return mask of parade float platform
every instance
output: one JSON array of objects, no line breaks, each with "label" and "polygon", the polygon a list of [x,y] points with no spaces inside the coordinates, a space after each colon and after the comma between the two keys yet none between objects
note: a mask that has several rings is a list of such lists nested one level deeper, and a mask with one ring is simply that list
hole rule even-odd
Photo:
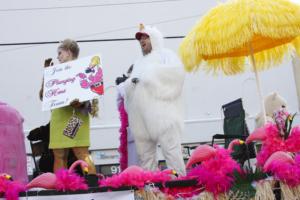
[{"label": "parade float platform", "polygon": [[[44,190],[46,189],[38,190],[32,190],[25,192],[20,193],[19,200],[92,200],[103,199],[126,200],[144,200],[183,199],[191,199],[191,197],[184,197],[183,192],[175,197],[168,196],[161,192],[166,188],[178,190],[191,187],[197,187],[197,180],[196,179],[192,180],[180,180],[168,181],[164,183],[153,183],[145,185],[143,189],[132,186],[123,186],[118,188],[108,187],[91,187],[85,191],[81,190],[75,191],[69,191],[63,192],[55,190]],[[278,200],[282,199],[281,191],[279,187],[275,187],[273,190],[274,196],[274,200]],[[206,197],[199,197],[195,199],[204,200],[211,200],[214,198]],[[241,198],[239,197],[235,198],[224,197],[216,199],[249,199],[247,198]],[[199,187],[198,189],[204,192],[203,188]],[[0,198],[2,200],[5,198]]]}]

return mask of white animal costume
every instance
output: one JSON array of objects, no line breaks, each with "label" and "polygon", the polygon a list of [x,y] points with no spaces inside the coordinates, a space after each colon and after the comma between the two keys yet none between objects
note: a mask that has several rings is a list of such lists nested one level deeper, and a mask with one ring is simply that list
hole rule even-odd
[{"label": "white animal costume", "polygon": [[[125,90],[125,104],[128,114],[129,126],[133,133],[141,165],[144,169],[153,170],[157,170],[158,162],[156,156],[157,145],[160,144],[164,156],[168,167],[177,171],[177,173],[185,175],[185,168],[181,148],[181,134],[183,131],[183,117],[182,92],[185,74],[181,62],[175,53],[168,49],[163,48],[163,38],[161,33],[155,28],[146,26],[142,32],[146,33],[150,38],[152,49],[150,53],[140,58],[135,62],[131,76],[124,84]],[[138,82],[134,84],[131,80],[138,77]]]}]

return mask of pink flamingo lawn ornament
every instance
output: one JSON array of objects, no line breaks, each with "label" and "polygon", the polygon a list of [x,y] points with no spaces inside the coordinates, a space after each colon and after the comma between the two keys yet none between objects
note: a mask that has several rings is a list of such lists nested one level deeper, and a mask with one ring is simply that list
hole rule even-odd
[{"label": "pink flamingo lawn ornament", "polygon": [[295,159],[290,152],[276,151],[278,152],[273,153],[267,160],[264,165],[264,171],[267,172],[272,173],[272,174],[275,178],[276,179],[281,181],[287,184],[288,186],[293,187],[298,186],[300,183],[300,155],[296,155]]},{"label": "pink flamingo lawn ornament", "polygon": [[264,171],[267,172],[271,170],[273,164],[277,162],[282,163],[288,164],[292,165],[295,164],[295,161],[291,153],[282,151],[278,151],[274,153],[268,158],[263,167]]},{"label": "pink flamingo lawn ornament", "polygon": [[[192,167],[192,165],[193,165],[212,158],[218,153],[217,149],[211,146],[204,144],[206,145],[199,145],[193,152],[186,165],[186,167],[187,169]],[[235,139],[231,141],[228,147],[228,151],[231,153],[235,145],[240,145],[244,143],[243,141],[238,139]]]},{"label": "pink flamingo lawn ornament", "polygon": [[138,166],[133,165],[127,168],[122,172],[121,173],[105,179],[100,180],[99,182],[99,186],[102,187],[110,187],[117,188],[123,186],[135,186],[139,188],[140,188],[144,187],[146,183],[164,182],[168,181],[172,179],[172,175],[176,175],[176,171],[169,169],[162,171],[149,171],[145,170]]},{"label": "pink flamingo lawn ornament", "polygon": [[293,120],[295,116],[290,114],[284,110],[281,109],[273,113],[274,114],[273,118],[275,123],[267,123],[262,127],[257,129],[251,134],[250,134],[246,140],[247,144],[254,141],[261,141],[262,145],[261,149],[257,155],[257,166],[263,167],[267,159],[274,153],[278,151],[283,151],[295,153],[300,151],[300,127],[299,125],[292,127]]},{"label": "pink flamingo lawn ornament", "polygon": [[187,175],[187,178],[197,178],[199,185],[205,186],[205,191],[212,193],[216,198],[220,194],[228,191],[233,183],[234,180],[233,175],[234,170],[241,171],[239,164],[231,158],[230,154],[234,145],[239,145],[244,143],[241,140],[235,139],[230,144],[228,149],[221,148],[216,145],[212,147],[208,145],[202,145],[198,146],[192,154],[186,166],[187,168],[191,168],[194,164],[202,162],[200,164],[190,170]]},{"label": "pink flamingo lawn ornament", "polygon": [[196,164],[213,157],[216,155],[217,151],[216,149],[211,146],[207,145],[200,145],[194,150],[191,156],[188,160],[186,166],[186,168],[188,168],[192,167],[192,165]]},{"label": "pink flamingo lawn ornament", "polygon": [[85,190],[89,189],[83,177],[81,177],[74,173],[74,168],[78,165],[80,165],[84,172],[85,173],[89,172],[88,171],[88,164],[84,161],[80,160],[76,160],[71,166],[68,170],[64,169],[58,170],[55,174],[53,173],[45,173],[40,175],[27,184],[26,188],[28,189],[37,187],[47,189],[55,189],[59,191],[64,191],[69,190],[73,191],[80,190]]},{"label": "pink flamingo lawn ornament", "polygon": [[291,129],[290,133],[287,138],[285,138],[281,135],[279,130],[276,124],[269,123],[264,126],[264,127],[256,129],[252,134],[250,134],[246,140],[247,145],[248,144],[254,141],[260,141],[262,142],[262,146],[260,151],[257,155],[257,162],[258,166],[264,166],[265,163],[268,158],[274,153],[278,151],[284,151],[291,152],[295,153],[300,151],[300,126],[296,126]]},{"label": "pink flamingo lawn ornament", "polygon": [[0,196],[3,194],[6,199],[7,200],[18,200],[19,193],[25,191],[25,185],[22,183],[18,181],[13,181],[11,176],[7,174],[3,173],[4,174],[0,174]]},{"label": "pink flamingo lawn ornament", "polygon": [[264,165],[264,171],[272,174],[275,180],[281,181],[280,182],[280,186],[282,193],[282,199],[299,199],[300,197],[300,192],[299,194],[300,188],[300,157],[299,153],[294,159],[292,153],[288,152],[280,151],[276,151],[278,152],[273,153],[267,160]]}]

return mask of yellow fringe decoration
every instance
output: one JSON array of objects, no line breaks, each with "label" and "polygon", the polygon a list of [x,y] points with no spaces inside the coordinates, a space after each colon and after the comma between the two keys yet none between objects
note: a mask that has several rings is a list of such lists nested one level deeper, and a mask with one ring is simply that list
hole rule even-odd
[{"label": "yellow fringe decoration", "polygon": [[196,24],[190,33],[189,32],[180,45],[179,52],[181,57],[187,71],[193,71],[204,66],[200,64],[204,61],[208,68],[215,73],[222,70],[224,74],[229,75],[240,73],[244,71],[246,63],[244,57],[250,55],[250,43],[253,48],[258,70],[266,69],[275,64],[279,64],[283,59],[285,54],[289,53],[291,49],[295,49],[300,56],[300,40],[298,36],[300,36],[300,6],[287,0],[232,0],[214,8]]},{"label": "yellow fringe decoration", "polygon": [[139,191],[135,191],[135,196],[139,197],[138,198],[138,199],[149,200],[168,200],[169,198],[167,196],[160,192],[149,191],[143,190],[137,190]]},{"label": "yellow fringe decoration", "polygon": [[221,194],[219,195],[215,198],[213,194],[209,192],[203,191],[205,192],[201,192],[198,196],[193,196],[192,199],[195,200],[229,200],[229,197],[225,194]]},{"label": "yellow fringe decoration", "polygon": [[[243,193],[239,191],[232,192],[234,191],[229,191],[228,199],[231,200],[246,200],[246,197],[245,199],[243,196]],[[254,200],[254,196],[253,198],[247,198],[248,199],[247,200]]]},{"label": "yellow fringe decoration", "polygon": [[295,200],[297,199],[294,193],[292,188],[291,188],[287,185],[284,183],[280,182],[281,192],[282,200]]},{"label": "yellow fringe decoration", "polygon": [[297,198],[298,199],[300,199],[300,186],[295,186],[297,187],[292,188],[292,190],[294,194]]},{"label": "yellow fringe decoration", "polygon": [[297,199],[299,200],[300,198],[300,186],[292,187],[291,187],[286,184],[282,182],[280,182],[280,186],[282,195],[282,199],[284,200],[295,199],[295,200]]},{"label": "yellow fringe decoration", "polygon": [[215,199],[212,193],[208,192],[204,192],[206,191],[202,192],[196,197],[193,197],[193,200],[215,200]]},{"label": "yellow fringe decoration", "polygon": [[300,56],[300,36],[298,37],[293,41],[293,45],[295,49],[298,56]]},{"label": "yellow fringe decoration", "polygon": [[229,200],[228,196],[225,194],[220,194],[219,196],[218,194],[217,200]]},{"label": "yellow fringe decoration", "polygon": [[275,196],[273,192],[273,189],[275,182],[274,180],[262,180],[258,182],[256,188],[255,200],[275,200]]}]

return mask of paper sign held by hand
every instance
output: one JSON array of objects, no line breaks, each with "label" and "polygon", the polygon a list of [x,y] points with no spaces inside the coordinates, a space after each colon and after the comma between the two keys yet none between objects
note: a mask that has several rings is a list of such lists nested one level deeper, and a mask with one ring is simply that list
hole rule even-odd
[{"label": "paper sign held by hand", "polygon": [[44,86],[42,110],[44,111],[66,106],[69,105],[72,100],[77,99],[81,102],[97,98],[104,94],[103,75],[101,59],[101,55],[94,55],[78,59],[73,61],[60,64],[45,68],[44,73]]}]

